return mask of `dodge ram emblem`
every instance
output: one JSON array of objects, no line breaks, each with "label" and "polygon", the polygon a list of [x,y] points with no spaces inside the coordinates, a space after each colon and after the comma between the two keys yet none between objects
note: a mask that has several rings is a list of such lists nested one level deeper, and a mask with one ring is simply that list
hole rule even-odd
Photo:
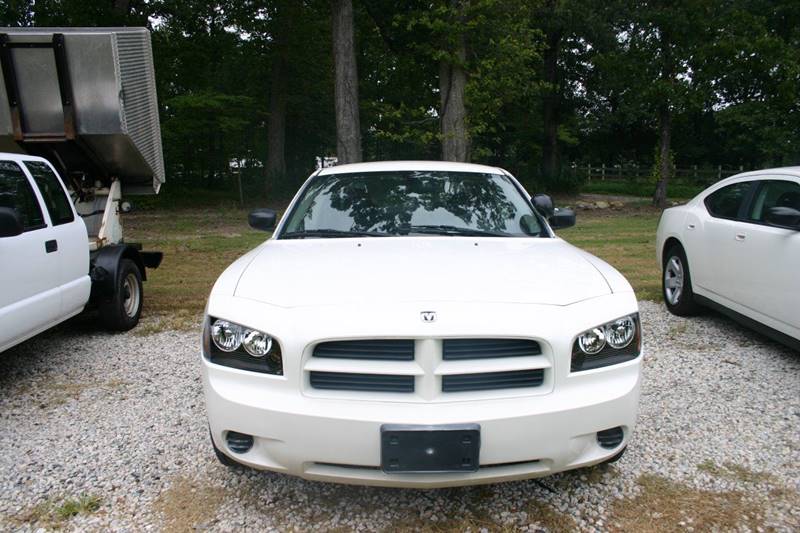
[{"label": "dodge ram emblem", "polygon": [[434,311],[421,311],[420,316],[422,321],[427,323],[434,322],[436,319],[436,312]]}]

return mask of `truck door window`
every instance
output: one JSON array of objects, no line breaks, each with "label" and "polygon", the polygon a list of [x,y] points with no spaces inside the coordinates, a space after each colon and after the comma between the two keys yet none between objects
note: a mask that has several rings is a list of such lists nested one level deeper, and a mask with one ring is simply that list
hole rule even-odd
[{"label": "truck door window", "polygon": [[16,163],[9,161],[0,161],[0,207],[13,208],[22,219],[24,231],[29,231],[45,227],[44,218],[34,192],[28,180],[21,169]]},{"label": "truck door window", "polygon": [[35,161],[26,161],[25,164],[30,172],[39,188],[49,213],[54,226],[71,222],[75,219],[71,206],[71,202],[60,180],[46,163]]}]

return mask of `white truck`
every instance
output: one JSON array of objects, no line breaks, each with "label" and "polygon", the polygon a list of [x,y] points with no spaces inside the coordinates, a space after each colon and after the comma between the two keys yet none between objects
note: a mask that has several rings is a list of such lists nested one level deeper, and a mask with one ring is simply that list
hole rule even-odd
[{"label": "white truck", "polygon": [[140,245],[124,242],[120,215],[130,204],[122,201],[122,195],[158,193],[164,174],[150,37],[144,28],[0,28],[0,269],[0,352],[9,348],[77,314],[88,307],[99,307],[99,319],[108,328],[124,331],[137,325],[141,312],[146,268],[158,268],[163,254],[143,251]]}]

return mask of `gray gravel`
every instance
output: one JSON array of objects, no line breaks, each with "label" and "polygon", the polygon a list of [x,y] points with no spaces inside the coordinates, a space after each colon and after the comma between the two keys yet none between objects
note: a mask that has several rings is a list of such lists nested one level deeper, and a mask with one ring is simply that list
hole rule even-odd
[{"label": "gray gravel", "polygon": [[[536,480],[479,487],[430,491],[379,489],[309,482],[276,474],[222,467],[213,456],[208,439],[197,361],[197,333],[167,332],[149,336],[98,334],[85,319],[44,335],[0,355],[0,529],[136,530],[241,529],[439,530],[456,529],[602,530],[612,526],[623,529],[773,529],[800,530],[800,355],[713,314],[688,320],[670,316],[659,304],[640,303],[646,337],[645,374],[639,424],[629,451],[616,465],[571,472]],[[64,502],[85,494],[99,499],[99,507],[70,517]]]}]

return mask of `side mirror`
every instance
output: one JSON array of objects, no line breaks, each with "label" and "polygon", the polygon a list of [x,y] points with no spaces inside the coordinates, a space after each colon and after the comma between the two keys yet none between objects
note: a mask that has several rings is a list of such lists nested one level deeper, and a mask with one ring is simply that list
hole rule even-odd
[{"label": "side mirror", "polygon": [[24,232],[24,228],[23,223],[17,211],[11,208],[4,207],[0,207],[0,238],[17,236]]},{"label": "side mirror", "polygon": [[547,218],[552,229],[561,229],[571,227],[576,224],[576,216],[573,210],[568,208],[555,208],[553,214]]},{"label": "side mirror", "polygon": [[546,194],[535,194],[531,199],[532,203],[539,213],[545,217],[550,217],[554,212],[554,203],[552,197]]},{"label": "side mirror", "polygon": [[254,229],[264,231],[271,231],[275,228],[277,216],[275,210],[263,208],[251,211],[248,216],[248,224]]},{"label": "side mirror", "polygon": [[765,218],[768,223],[772,225],[800,231],[800,211],[791,207],[777,206],[768,209]]}]

